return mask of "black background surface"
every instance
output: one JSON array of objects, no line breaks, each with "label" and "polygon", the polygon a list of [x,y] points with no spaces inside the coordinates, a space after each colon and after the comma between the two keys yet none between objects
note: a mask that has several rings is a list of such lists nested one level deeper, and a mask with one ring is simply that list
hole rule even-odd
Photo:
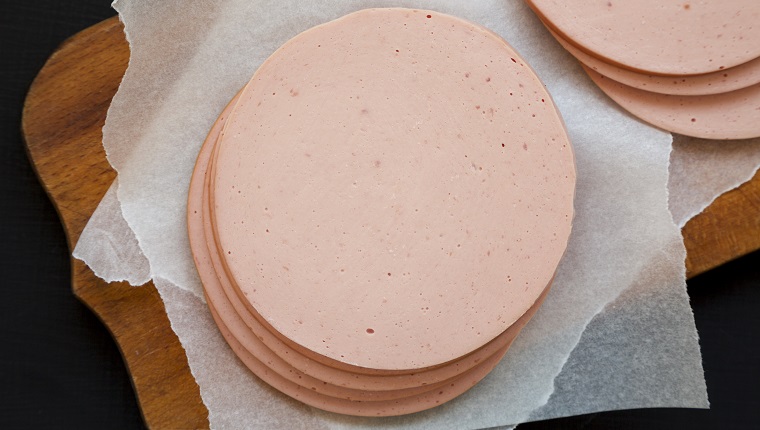
[{"label": "black background surface", "polygon": [[[66,1],[40,0],[17,2],[0,0],[0,223],[0,428],[140,428],[144,426],[129,378],[117,347],[108,332],[95,316],[72,295],[70,288],[69,250],[55,210],[38,182],[25,153],[20,132],[22,103],[29,86],[47,58],[64,39],[83,29],[115,14],[107,0]],[[527,424],[522,429],[557,429],[760,428],[760,253],[757,252],[689,281],[689,287],[702,349],[711,410],[659,409],[608,412]]]}]

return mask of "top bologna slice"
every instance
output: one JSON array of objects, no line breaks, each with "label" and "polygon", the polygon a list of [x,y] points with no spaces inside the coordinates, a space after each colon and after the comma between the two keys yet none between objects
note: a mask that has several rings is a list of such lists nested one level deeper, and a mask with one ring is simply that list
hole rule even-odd
[{"label": "top bologna slice", "polygon": [[564,39],[573,43],[582,49],[611,63],[641,72],[669,75],[687,75],[708,73],[730,68],[760,57],[760,1],[752,0],[694,1],[686,0],[638,0],[634,1],[604,0],[526,0],[545,22]]},{"label": "top bologna slice", "polygon": [[516,322],[532,306],[550,282],[567,245],[572,220],[575,173],[573,154],[562,120],[542,83],[512,48],[492,32],[460,19],[434,12],[399,9],[363,10],[311,29],[290,40],[265,61],[242,92],[220,139],[211,194],[219,247],[232,283],[241,291],[251,312],[273,329],[276,334],[332,361],[362,368],[386,370],[424,369],[453,361],[485,345]]}]

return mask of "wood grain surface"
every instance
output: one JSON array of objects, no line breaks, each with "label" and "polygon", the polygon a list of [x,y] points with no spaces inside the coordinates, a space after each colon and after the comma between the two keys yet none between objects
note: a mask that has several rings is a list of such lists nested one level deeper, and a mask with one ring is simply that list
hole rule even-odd
[{"label": "wood grain surface", "polygon": [[[22,126],[29,156],[43,185],[58,211],[72,250],[89,218],[115,177],[115,173],[106,160],[101,141],[101,131],[111,99],[116,92],[129,60],[129,48],[118,18],[114,17],[81,32],[64,42],[47,62],[33,83],[25,103]],[[152,283],[136,288],[123,283],[106,283],[98,278],[80,261],[72,258],[72,285],[74,294],[95,312],[113,334],[130,372],[145,421],[152,428],[208,428],[208,413],[200,398],[199,389],[190,372],[184,351],[171,328],[159,295]],[[687,251],[687,276],[691,277],[738,257],[760,248],[760,173],[750,181],[721,196],[701,214],[689,221],[682,230]]]},{"label": "wood grain surface", "polygon": [[[30,157],[39,177],[60,215],[71,251],[89,218],[115,177],[115,173],[105,158],[101,131],[110,102],[117,90],[129,61],[129,49],[119,19],[114,17],[81,32],[64,42],[47,62],[33,83],[25,103],[22,122],[22,130]],[[172,330],[159,294],[152,282],[140,287],[132,287],[125,283],[105,283],[80,261],[72,258],[72,285],[74,294],[95,312],[113,334],[128,367],[147,426],[158,429],[208,428],[208,413],[201,400],[198,386],[190,372],[184,350]]]}]

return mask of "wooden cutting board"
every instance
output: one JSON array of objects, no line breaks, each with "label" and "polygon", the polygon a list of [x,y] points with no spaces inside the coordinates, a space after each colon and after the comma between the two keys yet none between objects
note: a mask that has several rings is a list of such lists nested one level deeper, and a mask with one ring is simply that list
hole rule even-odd
[{"label": "wooden cutting board", "polygon": [[[115,173],[106,160],[101,141],[101,131],[111,99],[116,92],[129,60],[129,48],[120,22],[114,17],[81,32],[64,42],[49,59],[33,83],[24,106],[22,128],[29,156],[43,185],[58,211],[67,235],[69,248],[73,249],[86,223],[115,177]],[[169,323],[162,301],[152,283],[136,288],[123,283],[106,283],[98,278],[80,261],[72,258],[72,285],[74,294],[97,314],[112,333],[120,348],[131,375],[144,418],[150,428],[208,428],[207,411],[201,400],[198,387],[190,373],[185,354]],[[760,173],[750,181],[719,197],[713,204],[684,227],[683,232],[687,253],[687,276],[691,277],[740,256],[760,248]]]}]

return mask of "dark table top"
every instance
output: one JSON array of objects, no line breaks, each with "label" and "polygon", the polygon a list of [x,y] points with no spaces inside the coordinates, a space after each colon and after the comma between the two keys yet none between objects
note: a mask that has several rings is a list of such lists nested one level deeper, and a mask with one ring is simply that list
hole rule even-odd
[{"label": "dark table top", "polygon": [[[115,14],[106,0],[61,1],[41,0],[0,3],[0,176],[0,282],[3,294],[0,307],[0,428],[139,428],[144,426],[129,378],[117,347],[108,332],[92,313],[72,295],[70,288],[69,253],[63,231],[53,207],[39,184],[26,156],[20,132],[21,108],[29,85],[50,54],[66,37]],[[657,409],[607,412],[520,425],[520,429],[551,429],[760,428],[760,251],[688,281],[688,285],[702,349],[711,410]]]}]

